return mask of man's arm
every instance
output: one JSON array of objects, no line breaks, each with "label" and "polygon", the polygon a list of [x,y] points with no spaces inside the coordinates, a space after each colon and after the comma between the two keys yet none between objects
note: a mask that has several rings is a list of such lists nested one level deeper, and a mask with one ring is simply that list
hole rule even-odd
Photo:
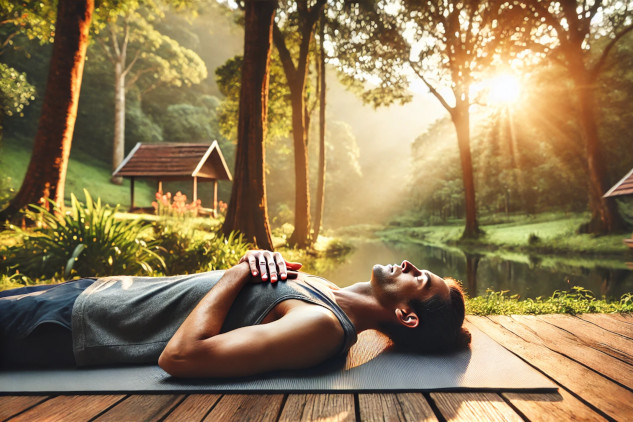
[{"label": "man's arm", "polygon": [[247,262],[242,262],[226,272],[216,285],[201,301],[183,323],[166,346],[159,359],[159,366],[175,377],[222,377],[251,375],[273,370],[303,368],[317,364],[331,356],[339,349],[343,339],[343,329],[335,316],[328,309],[298,301],[279,319],[271,323],[240,328],[220,335],[221,328],[232,304],[244,285],[251,281],[251,270]]}]

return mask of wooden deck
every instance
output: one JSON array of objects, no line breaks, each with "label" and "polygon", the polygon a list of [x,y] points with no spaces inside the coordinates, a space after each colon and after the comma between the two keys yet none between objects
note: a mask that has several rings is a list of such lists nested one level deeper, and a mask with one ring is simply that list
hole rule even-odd
[{"label": "wooden deck", "polygon": [[468,317],[468,324],[472,324],[554,381],[559,387],[559,393],[544,394],[477,392],[464,393],[348,394],[293,394],[221,395],[217,394],[11,396],[0,397],[0,420],[23,421],[51,420],[76,421],[211,421],[234,420],[257,421],[304,421],[308,420],[361,421],[443,421],[522,421],[612,420],[633,421],[633,315],[586,314],[577,316],[560,315]]}]

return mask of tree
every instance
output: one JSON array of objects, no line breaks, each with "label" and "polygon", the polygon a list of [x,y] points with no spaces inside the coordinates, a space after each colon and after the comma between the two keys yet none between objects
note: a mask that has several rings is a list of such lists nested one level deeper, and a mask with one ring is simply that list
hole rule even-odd
[{"label": "tree", "polygon": [[259,1],[251,0],[245,2],[245,34],[238,130],[238,140],[234,180],[230,202],[222,229],[226,235],[237,229],[250,241],[265,249],[273,249],[268,218],[265,179],[265,149],[264,142],[266,135],[270,54],[272,38],[272,28],[276,5],[274,1]]},{"label": "tree", "polygon": [[411,78],[407,73],[408,68],[417,76],[449,114],[456,132],[462,173],[466,222],[463,237],[468,238],[477,237],[480,233],[478,222],[471,150],[470,117],[471,98],[470,89],[479,72],[491,64],[494,57],[494,53],[504,36],[495,29],[503,18],[496,2],[477,0],[462,2],[421,2],[410,0],[403,0],[389,5],[379,1],[376,8],[362,9],[362,4],[354,6],[336,28],[339,32],[336,48],[342,71],[346,77],[368,82],[368,75],[379,78],[377,85],[363,93],[363,99],[377,106],[409,101],[411,97],[407,91]]},{"label": "tree", "polygon": [[2,220],[14,217],[21,208],[33,203],[49,204],[44,200],[50,197],[59,207],[63,206],[65,178],[74,127],[86,51],[89,39],[89,30],[94,8],[94,0],[59,0],[57,10],[56,29],[48,79],[40,119],[30,162],[20,190],[0,214]]},{"label": "tree", "polygon": [[317,185],[316,206],[316,211],[314,221],[313,240],[317,241],[320,231],[324,207],[325,196],[326,160],[325,132],[326,128],[325,112],[326,104],[326,67],[324,43],[325,28],[325,16],[322,16],[319,28],[319,46],[317,74],[318,79],[319,111],[319,159]]},{"label": "tree", "polygon": [[[310,234],[310,209],[309,178],[307,140],[308,132],[308,114],[306,110],[306,85],[310,48],[316,23],[326,2],[325,0],[318,0],[311,6],[306,2],[300,0],[296,1],[289,1],[285,6],[286,13],[284,22],[286,26],[282,32],[280,22],[275,22],[273,30],[273,39],[281,60],[290,91],[292,110],[292,124],[293,142],[295,153],[295,224],[294,231],[289,240],[289,244],[303,248],[307,247],[311,243]],[[293,61],[289,39],[291,34],[298,36],[298,53]]]},{"label": "tree", "polygon": [[[0,0],[0,57],[9,51],[17,48],[14,42],[16,36],[23,35],[30,39],[38,39],[42,44],[51,41],[54,30],[55,10],[49,2],[16,2]],[[27,76],[24,72],[20,72],[4,63],[0,63],[0,140],[2,136],[2,121],[5,116],[11,116],[15,114],[21,114],[23,109],[34,99],[35,89],[27,80]]]},{"label": "tree", "polygon": [[[532,48],[549,52],[567,69],[575,87],[575,92],[578,103],[578,119],[580,123],[586,151],[587,168],[589,173],[588,182],[589,207],[592,214],[590,222],[584,228],[591,233],[611,233],[623,227],[624,223],[617,210],[614,200],[608,200],[602,196],[608,189],[605,166],[596,115],[595,89],[598,77],[604,68],[610,53],[616,44],[627,34],[633,30],[633,20],[632,16],[633,2],[627,1],[609,1],[595,0],[591,2],[571,0],[551,1],[522,0],[513,4],[525,9],[527,14],[536,24],[536,32],[542,31],[556,34],[554,38],[544,38],[557,41],[548,43],[540,48],[530,43]],[[592,55],[591,45],[598,39],[607,39],[606,44],[599,54]]]},{"label": "tree", "polygon": [[[198,83],[208,76],[206,67],[198,55],[156,29],[153,24],[161,15],[155,6],[131,11],[126,11],[109,21],[105,30],[96,39],[103,52],[112,65],[114,70],[115,96],[114,131],[112,155],[112,171],[118,168],[124,157],[125,143],[125,125],[126,93],[134,85],[140,85],[139,90],[140,95],[146,94],[161,85],[188,86]],[[113,177],[111,182],[119,184],[122,182],[122,177]]]}]

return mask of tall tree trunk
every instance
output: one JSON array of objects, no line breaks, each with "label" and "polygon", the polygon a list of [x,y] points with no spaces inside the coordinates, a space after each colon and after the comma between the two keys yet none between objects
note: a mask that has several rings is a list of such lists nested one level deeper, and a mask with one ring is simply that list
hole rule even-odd
[{"label": "tall tree trunk", "polygon": [[[114,65],[115,71],[115,95],[114,100],[115,104],[114,121],[113,149],[112,162],[112,172],[116,170],[124,159],[125,129],[125,75],[124,71],[125,61],[125,56],[118,57]],[[113,176],[111,179],[112,183],[118,184],[122,184],[123,178]]]},{"label": "tall tree trunk", "polygon": [[466,223],[462,238],[476,238],[480,233],[477,218],[473,169],[470,145],[470,138],[469,105],[468,101],[462,101],[458,100],[457,104],[451,116],[456,130],[462,170],[462,177],[464,189],[466,216]]},{"label": "tall tree trunk", "polygon": [[580,58],[579,63],[583,68],[574,67],[573,73],[577,73],[574,78],[576,95],[579,103],[580,122],[585,145],[588,173],[588,202],[591,212],[591,221],[580,229],[596,234],[603,234],[612,233],[623,228],[625,224],[616,207],[615,200],[604,198],[603,195],[609,188],[606,183],[605,168],[599,140],[598,128],[594,111],[595,105],[593,86],[593,81],[589,77]]},{"label": "tall tree trunk", "polygon": [[276,5],[275,1],[260,1],[250,0],[245,3],[245,37],[239,112],[238,141],[236,156],[235,176],[230,201],[222,231],[227,235],[232,231],[237,230],[260,248],[273,249],[268,218],[265,181],[265,152],[264,141],[266,133],[268,98],[269,68],[273,22]]},{"label": "tall tree trunk", "polygon": [[94,0],[59,0],[57,10],[56,30],[46,89],[44,95],[42,109],[30,162],[20,190],[0,216],[2,220],[15,217],[20,210],[31,203],[47,203],[44,198],[51,198],[59,207],[63,207],[65,180],[76,116],[86,51],[89,39],[89,29],[94,7]]},{"label": "tall tree trunk", "polygon": [[307,146],[307,131],[304,114],[305,110],[304,104],[305,78],[302,79],[304,83],[299,86],[295,85],[291,90],[292,116],[293,140],[294,149],[295,179],[296,186],[295,193],[295,224],[294,231],[289,240],[289,244],[301,248],[309,247],[310,241],[310,208],[309,185],[308,153]]},{"label": "tall tree trunk", "polygon": [[325,19],[322,17],[319,30],[319,53],[318,76],[319,106],[319,158],[316,203],[316,210],[314,222],[314,233],[313,238],[316,243],[320,232],[324,207],[324,197],[326,164],[325,131],[326,123],[325,119],[326,99],[326,77],[324,43],[324,31]]}]

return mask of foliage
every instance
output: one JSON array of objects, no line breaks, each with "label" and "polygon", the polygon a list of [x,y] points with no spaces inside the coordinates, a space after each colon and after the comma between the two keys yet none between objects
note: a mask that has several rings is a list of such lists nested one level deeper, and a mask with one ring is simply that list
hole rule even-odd
[{"label": "foliage", "polygon": [[201,105],[195,105],[186,103],[169,105],[162,123],[164,130],[164,136],[171,142],[189,142],[214,140],[222,137],[218,129],[218,119],[216,111],[221,102],[217,97],[211,96],[205,96],[200,98]]},{"label": "foliage", "polygon": [[[218,110],[220,130],[225,139],[237,140],[238,113],[241,84],[241,71],[243,60],[243,56],[235,56],[216,69],[216,81],[221,93],[226,97]],[[291,110],[289,97],[290,93],[285,78],[278,54],[273,51],[270,63],[267,126],[267,140],[277,137],[287,136],[291,129]]]},{"label": "foliage", "polygon": [[164,266],[164,262],[152,249],[152,245],[142,240],[142,234],[150,226],[141,220],[131,220],[123,221],[116,218],[117,207],[113,208],[102,204],[100,199],[94,202],[88,191],[84,191],[86,199],[86,205],[79,202],[75,196],[71,194],[71,206],[67,214],[57,210],[50,211],[41,206],[31,205],[31,209],[26,212],[26,218],[37,224],[37,228],[31,232],[25,231],[15,226],[10,226],[10,231],[21,237],[21,244],[3,249],[2,272],[18,271],[30,277],[39,278],[68,278],[78,275],[83,277],[122,274],[149,274]]},{"label": "foliage", "polygon": [[546,298],[542,298],[519,300],[517,295],[507,296],[507,291],[498,292],[487,290],[486,295],[468,299],[466,303],[466,314],[482,315],[499,314],[505,315],[514,314],[559,314],[598,313],[633,312],[633,294],[629,293],[623,295],[619,301],[609,301],[595,298],[592,292],[576,285],[572,291],[558,291]]},{"label": "foliage", "polygon": [[19,72],[3,63],[0,63],[0,115],[4,114],[8,116],[15,114],[22,116],[22,110],[31,101],[35,99],[35,88],[27,81],[25,73]]},{"label": "foliage", "polygon": [[212,233],[211,237],[206,237],[202,239],[196,239],[195,230],[191,228],[187,229],[183,221],[166,218],[161,220],[154,225],[154,237],[159,246],[158,253],[163,257],[165,264],[165,273],[171,275],[184,274],[228,268],[238,263],[239,259],[249,250],[249,245],[244,241],[242,236],[233,231],[227,238],[219,232]]}]

